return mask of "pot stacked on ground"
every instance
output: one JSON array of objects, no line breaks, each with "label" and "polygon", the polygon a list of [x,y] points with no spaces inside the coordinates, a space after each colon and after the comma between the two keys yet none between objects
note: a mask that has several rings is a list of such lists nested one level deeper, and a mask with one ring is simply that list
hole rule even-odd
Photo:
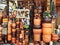
[{"label": "pot stacked on ground", "polygon": [[15,45],[16,41],[16,27],[15,18],[13,18],[12,23],[12,43],[14,43]]},{"label": "pot stacked on ground", "polygon": [[41,28],[40,30],[41,23],[41,19],[39,14],[35,14],[34,21],[34,26],[33,30],[34,36],[34,41],[39,42],[42,40],[40,39],[41,37]]},{"label": "pot stacked on ground", "polygon": [[45,43],[49,43],[51,40],[51,35],[53,31],[52,28],[52,23],[43,23],[42,25],[42,29],[43,37],[42,35],[43,40]]},{"label": "pot stacked on ground", "polygon": [[0,25],[0,43],[3,43],[2,38],[2,25]]},{"label": "pot stacked on ground", "polygon": [[38,13],[34,15],[34,28],[40,28],[41,26],[41,18],[39,14]]}]

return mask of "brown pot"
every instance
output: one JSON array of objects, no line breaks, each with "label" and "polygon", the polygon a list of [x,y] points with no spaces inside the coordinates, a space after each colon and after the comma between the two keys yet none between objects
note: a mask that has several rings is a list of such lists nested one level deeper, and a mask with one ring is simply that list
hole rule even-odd
[{"label": "brown pot", "polygon": [[51,40],[51,35],[43,35],[43,40],[45,43],[49,43]]},{"label": "brown pot", "polygon": [[44,35],[46,34],[51,35],[52,33],[52,28],[42,28],[42,31]]},{"label": "brown pot", "polygon": [[52,26],[52,23],[44,23],[43,22],[42,27],[51,28],[52,28],[53,24]]},{"label": "brown pot", "polygon": [[59,38],[60,37],[56,34],[52,34],[52,39],[53,41],[57,41]]}]

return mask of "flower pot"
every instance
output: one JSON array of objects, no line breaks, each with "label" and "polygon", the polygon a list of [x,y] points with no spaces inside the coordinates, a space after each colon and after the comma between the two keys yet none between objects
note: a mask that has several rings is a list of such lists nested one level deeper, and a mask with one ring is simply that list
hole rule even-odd
[{"label": "flower pot", "polygon": [[51,35],[43,35],[43,40],[45,43],[49,43],[51,40]]},{"label": "flower pot", "polygon": [[52,36],[52,41],[58,41],[59,37],[58,35],[53,33]]},{"label": "flower pot", "polygon": [[44,35],[46,34],[51,35],[52,33],[52,28],[42,28],[42,31]]},{"label": "flower pot", "polygon": [[40,41],[41,35],[41,29],[33,29],[34,37],[34,41]]},{"label": "flower pot", "polygon": [[52,26],[52,23],[43,23],[42,25],[43,29],[44,27],[48,28],[52,28],[53,24]]}]

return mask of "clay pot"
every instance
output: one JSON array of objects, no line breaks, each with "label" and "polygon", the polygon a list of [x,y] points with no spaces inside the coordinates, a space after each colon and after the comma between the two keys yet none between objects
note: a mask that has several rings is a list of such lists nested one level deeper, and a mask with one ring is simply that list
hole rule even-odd
[{"label": "clay pot", "polygon": [[41,20],[39,15],[36,15],[36,17],[34,17],[34,25],[40,25],[41,24]]},{"label": "clay pot", "polygon": [[23,45],[26,45],[26,43],[24,39],[23,41]]},{"label": "clay pot", "polygon": [[59,37],[58,35],[53,33],[52,36],[52,41],[56,41],[60,38]]},{"label": "clay pot", "polygon": [[35,29],[33,30],[34,36],[34,41],[40,41],[41,35],[40,37],[41,33],[41,29]]},{"label": "clay pot", "polygon": [[51,40],[51,35],[43,35],[43,40],[45,43],[49,43]]},{"label": "clay pot", "polygon": [[42,25],[43,29],[44,27],[47,28],[52,28],[53,24],[52,26],[52,23],[43,23]]},{"label": "clay pot", "polygon": [[15,44],[16,39],[14,38],[12,38],[12,42]]},{"label": "clay pot", "polygon": [[42,30],[40,29],[33,29],[33,33],[36,34],[40,34]]},{"label": "clay pot", "polygon": [[12,37],[11,34],[8,34],[8,41],[11,41]]},{"label": "clay pot", "polygon": [[52,28],[42,28],[42,31],[44,35],[46,34],[51,35],[52,33]]}]

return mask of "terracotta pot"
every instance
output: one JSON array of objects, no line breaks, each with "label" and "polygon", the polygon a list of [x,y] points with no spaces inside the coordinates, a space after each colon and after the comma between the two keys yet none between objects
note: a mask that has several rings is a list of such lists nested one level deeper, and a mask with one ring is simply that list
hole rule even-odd
[{"label": "terracotta pot", "polygon": [[11,27],[12,25],[12,20],[9,20],[8,23],[8,27]]},{"label": "terracotta pot", "polygon": [[52,39],[53,41],[57,41],[59,38],[60,37],[56,34],[52,34]]},{"label": "terracotta pot", "polygon": [[43,23],[42,25],[43,29],[44,27],[48,28],[52,28],[53,24],[52,26],[52,23]]},{"label": "terracotta pot", "polygon": [[8,34],[8,41],[11,41],[12,37],[11,34]]},{"label": "terracotta pot", "polygon": [[19,45],[19,40],[16,39],[16,44]]},{"label": "terracotta pot", "polygon": [[43,40],[45,43],[49,43],[51,40],[51,35],[43,35]]},{"label": "terracotta pot", "polygon": [[22,37],[24,40],[24,30],[21,30]]},{"label": "terracotta pot", "polygon": [[8,30],[8,34],[11,34],[12,32],[11,28],[9,26]]},{"label": "terracotta pot", "polygon": [[33,29],[33,33],[36,34],[40,34],[42,30],[40,29]]},{"label": "terracotta pot", "polygon": [[34,25],[40,25],[41,24],[41,20],[39,15],[36,15],[34,18]]},{"label": "terracotta pot", "polygon": [[39,19],[34,19],[34,25],[40,25],[41,24],[41,20],[38,18]]},{"label": "terracotta pot", "polygon": [[26,43],[24,39],[23,41],[23,45],[26,45]]},{"label": "terracotta pot", "polygon": [[42,28],[42,31],[44,35],[46,34],[51,35],[52,33],[52,28]]},{"label": "terracotta pot", "polygon": [[15,27],[16,25],[16,23],[12,23],[12,27]]},{"label": "terracotta pot", "polygon": [[16,39],[12,37],[12,42],[15,44]]},{"label": "terracotta pot", "polygon": [[27,44],[29,40],[27,39],[29,39],[28,35],[29,31],[27,29],[25,32],[25,38],[26,44]]},{"label": "terracotta pot", "polygon": [[41,36],[40,32],[41,34],[41,29],[35,29],[33,30],[34,36],[34,41],[40,41]]},{"label": "terracotta pot", "polygon": [[34,41],[40,41],[41,35],[39,34],[34,34]]},{"label": "terracotta pot", "polygon": [[12,33],[13,31],[15,34],[16,30],[17,29],[12,29]]},{"label": "terracotta pot", "polygon": [[24,29],[22,28],[24,27],[22,22],[20,22],[20,29]]}]

